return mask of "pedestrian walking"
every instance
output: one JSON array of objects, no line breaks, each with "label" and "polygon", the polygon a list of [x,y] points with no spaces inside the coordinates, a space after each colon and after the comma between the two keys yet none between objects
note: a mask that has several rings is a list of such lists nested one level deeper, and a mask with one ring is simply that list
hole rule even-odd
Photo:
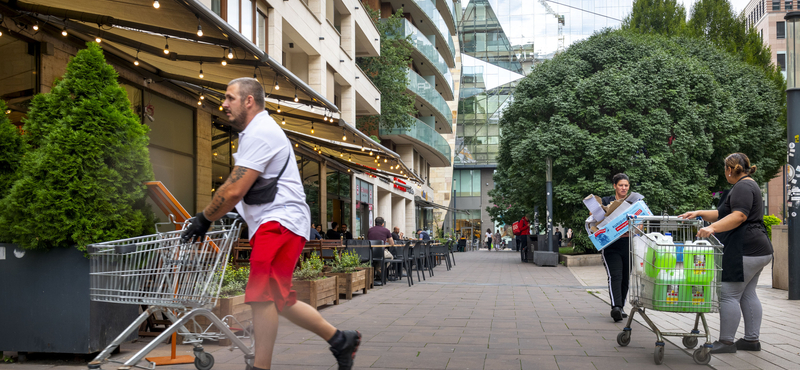
[{"label": "pedestrian walking", "polygon": [[555,240],[558,248],[561,248],[562,244],[562,234],[559,229],[560,228],[556,228],[554,235]]},{"label": "pedestrian walking", "polygon": [[566,232],[567,246],[571,246],[571,244],[573,236],[573,230],[570,228],[568,228]]},{"label": "pedestrian walking", "polygon": [[[756,172],[756,166],[751,164],[748,157],[742,153],[734,153],[725,158],[725,170],[726,180],[733,186],[724,197],[717,210],[703,210],[684,213],[678,217],[689,219],[700,217],[712,224],[699,230],[696,236],[705,238],[714,233],[725,247],[723,252],[720,297],[720,329],[719,340],[714,342],[710,353],[734,353],[738,350],[761,351],[759,338],[762,319],[762,305],[756,293],[759,277],[763,269],[772,259],[773,249],[763,222],[763,201],[760,186],[749,176]],[[743,312],[745,328],[744,337],[734,342],[735,337]]]},{"label": "pedestrian walking", "polygon": [[495,233],[493,235],[493,244],[496,250],[500,250],[501,246],[501,238],[499,229],[497,229]]},{"label": "pedestrian walking", "polygon": [[[220,218],[235,207],[247,224],[252,252],[250,260],[250,274],[245,293],[245,301],[252,307],[255,342],[254,370],[270,369],[279,324],[278,315],[283,316],[293,323],[314,333],[327,341],[340,369],[351,369],[362,335],[356,331],[340,331],[324,319],[316,309],[296,299],[296,293],[292,288],[292,274],[309,234],[310,214],[291,143],[282,130],[264,108],[264,90],[259,82],[252,78],[240,78],[231,81],[228,85],[222,106],[232,127],[240,131],[238,153],[234,154],[235,166],[225,183],[218,188],[210,204],[202,211],[196,214],[182,236],[183,241],[202,239],[213,221]],[[255,188],[255,183],[267,185]]]},{"label": "pedestrian walking", "polygon": [[[628,233],[625,233],[621,238],[601,250],[601,254],[606,270],[608,277],[609,294],[611,299],[611,316],[616,323],[629,316],[623,310],[628,289],[630,268],[629,241]],[[615,194],[602,198],[602,204],[605,206],[616,200],[626,199],[630,188],[630,182],[628,176],[623,173],[619,173],[613,176],[612,181],[613,187]]]},{"label": "pedestrian walking", "polygon": [[491,251],[492,247],[492,242],[493,236],[492,232],[490,228],[487,228],[487,230],[485,236],[485,240],[488,250]]},{"label": "pedestrian walking", "polygon": [[518,221],[518,225],[519,235],[516,236],[517,245],[521,253],[521,261],[526,263],[528,262],[527,255],[527,245],[528,237],[530,234],[530,224],[528,220],[527,215],[525,215]]}]

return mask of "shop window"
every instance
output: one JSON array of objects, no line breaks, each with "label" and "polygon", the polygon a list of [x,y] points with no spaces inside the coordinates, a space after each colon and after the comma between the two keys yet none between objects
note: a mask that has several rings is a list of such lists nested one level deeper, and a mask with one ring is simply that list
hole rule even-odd
[{"label": "shop window", "polygon": [[306,197],[306,201],[311,211],[311,222],[317,224],[321,223],[320,184],[320,165],[318,161],[305,156],[296,156],[298,166],[303,184]]}]

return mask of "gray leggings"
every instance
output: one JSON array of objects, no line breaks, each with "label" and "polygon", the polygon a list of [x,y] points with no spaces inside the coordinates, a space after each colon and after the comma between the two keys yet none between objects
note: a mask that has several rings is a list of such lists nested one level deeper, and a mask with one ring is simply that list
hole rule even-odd
[{"label": "gray leggings", "polygon": [[720,331],[719,340],[733,342],[743,313],[744,315],[745,333],[744,340],[758,341],[762,319],[762,306],[756,293],[756,289],[760,274],[765,266],[772,260],[772,255],[767,256],[743,257],[744,282],[722,282],[720,294]]}]

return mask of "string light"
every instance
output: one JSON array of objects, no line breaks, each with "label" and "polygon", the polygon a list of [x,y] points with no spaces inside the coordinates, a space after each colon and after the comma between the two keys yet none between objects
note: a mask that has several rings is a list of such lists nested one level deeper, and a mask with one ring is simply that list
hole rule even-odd
[{"label": "string light", "polygon": [[134,65],[137,66],[139,65],[138,54],[139,56],[139,51],[137,48],[137,52],[136,57],[134,61]]},{"label": "string light", "polygon": [[259,79],[257,79],[257,75],[256,73],[258,69],[258,67],[256,67],[255,69],[254,67],[254,71],[253,78],[257,80]]},{"label": "string light", "polygon": [[96,43],[101,43],[102,41],[102,40],[98,35],[95,39]]},{"label": "string light", "polygon": [[297,87],[295,90],[294,98],[294,102],[299,102],[299,100],[297,94]]},{"label": "string light", "polygon": [[66,37],[68,34],[66,26],[66,24],[62,29],[61,35]]},{"label": "string light", "polygon": [[33,26],[33,30],[36,31],[40,30],[39,29],[38,20]]},{"label": "string light", "polygon": [[199,78],[204,78],[204,75],[202,67],[203,62],[201,61],[200,60],[200,65]]},{"label": "string light", "polygon": [[376,160],[379,160],[380,158],[380,157],[378,154],[376,157]]},{"label": "string light", "polygon": [[349,158],[349,162],[352,162],[352,156],[350,153]]},{"label": "string light", "polygon": [[223,111],[224,109],[222,105],[220,105],[219,108],[220,111]]},{"label": "string light", "polygon": [[281,108],[279,104],[277,107],[277,113],[281,113]]},{"label": "string light", "polygon": [[384,163],[387,163],[387,159],[385,157],[384,159]]},{"label": "string light", "polygon": [[340,152],[340,157],[343,157],[343,152]]},{"label": "string light", "polygon": [[365,150],[364,144],[363,146],[364,141],[365,140],[361,139],[361,151],[364,152]]},{"label": "string light", "polygon": [[295,147],[299,147],[299,144],[297,143],[296,142]]},{"label": "string light", "polygon": [[369,151],[369,155],[372,156],[373,154],[373,152],[371,148]]},{"label": "string light", "polygon": [[232,48],[228,48],[227,51],[227,58],[229,59],[233,59],[234,55],[233,56]]},{"label": "string light", "polygon": [[343,129],[343,134],[342,141],[346,141],[347,140],[346,136],[346,132],[344,128]]},{"label": "string light", "polygon": [[163,51],[165,55],[169,54],[169,53],[168,36],[165,36],[166,40],[166,43]]},{"label": "string light", "polygon": [[311,134],[315,134],[314,133],[313,121],[311,124],[311,131],[310,129]]},{"label": "string light", "polygon": [[197,35],[198,37],[202,37],[203,35],[202,27],[201,26],[199,16],[198,18]]},{"label": "string light", "polygon": [[278,80],[278,76],[276,75],[275,83],[274,88],[275,90],[279,90],[280,88]]},{"label": "string light", "polygon": [[281,121],[282,125],[285,125],[286,124],[285,117],[281,119],[283,120]]},{"label": "string light", "polygon": [[154,0],[153,5],[153,7],[157,9],[160,8],[160,4],[158,0]]},{"label": "string light", "polygon": [[352,171],[348,168],[347,171],[348,173]]}]

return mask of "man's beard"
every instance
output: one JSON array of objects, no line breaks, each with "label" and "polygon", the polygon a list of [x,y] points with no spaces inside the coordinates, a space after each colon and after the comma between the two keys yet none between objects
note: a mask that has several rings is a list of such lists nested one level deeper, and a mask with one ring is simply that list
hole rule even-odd
[{"label": "man's beard", "polygon": [[[233,116],[230,121],[230,125],[234,128],[241,131],[245,128],[246,122],[245,122],[247,115],[246,111],[242,110],[240,113]],[[230,112],[233,114],[233,111]]]}]

